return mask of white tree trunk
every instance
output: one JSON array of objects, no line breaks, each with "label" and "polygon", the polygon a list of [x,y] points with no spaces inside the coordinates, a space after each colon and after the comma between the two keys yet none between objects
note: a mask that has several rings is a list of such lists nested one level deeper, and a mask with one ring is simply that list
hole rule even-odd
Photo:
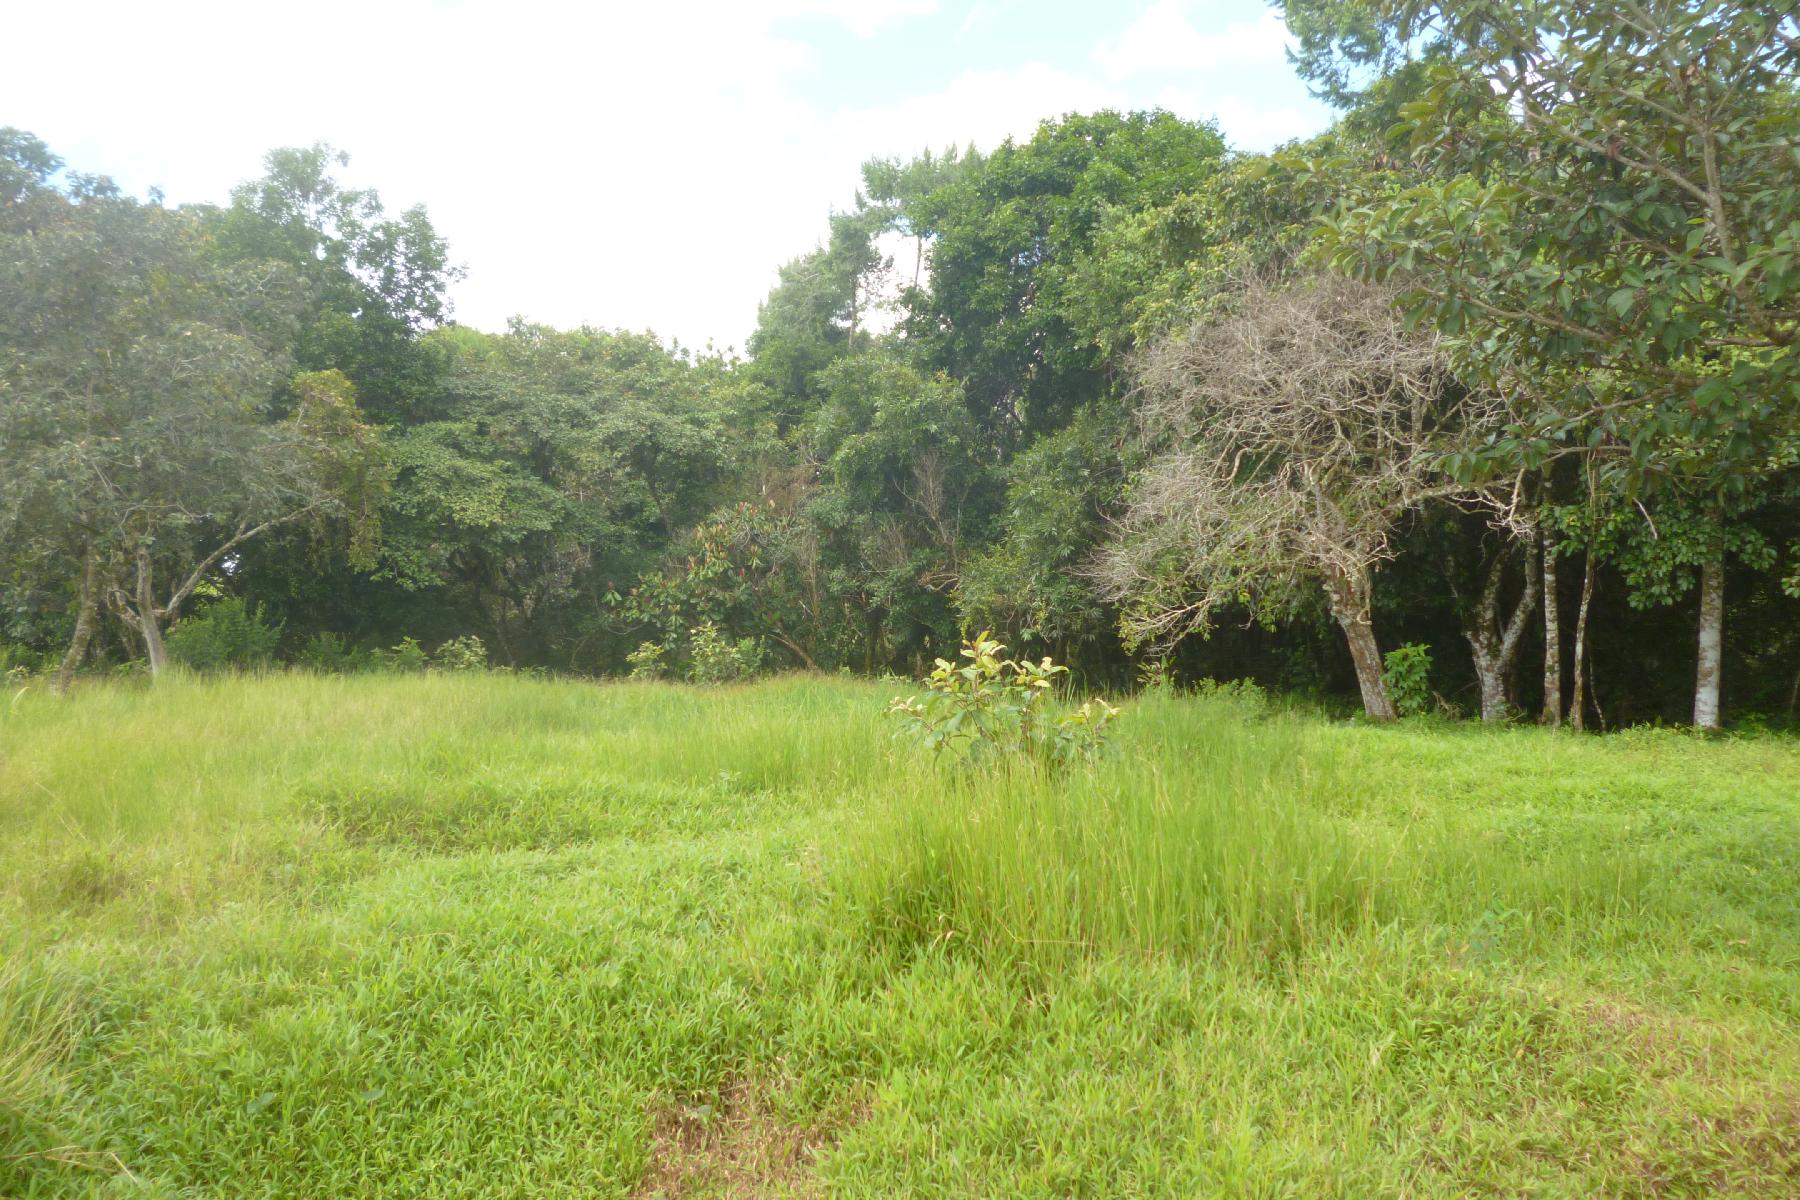
[{"label": "white tree trunk", "polygon": [[1700,729],[1715,730],[1721,727],[1720,689],[1722,670],[1724,607],[1724,556],[1721,548],[1712,553],[1702,565],[1698,638],[1698,658],[1693,713],[1693,724]]}]

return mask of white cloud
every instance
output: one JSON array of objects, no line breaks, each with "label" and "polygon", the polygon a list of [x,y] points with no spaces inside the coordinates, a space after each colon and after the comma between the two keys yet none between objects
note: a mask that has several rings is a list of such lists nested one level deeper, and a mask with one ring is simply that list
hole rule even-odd
[{"label": "white cloud", "polygon": [[1269,104],[1229,92],[1210,96],[1178,87],[1168,87],[1157,92],[1157,106],[1196,120],[1215,119],[1229,146],[1235,149],[1257,151],[1270,149],[1283,142],[1311,133],[1320,127],[1317,114],[1296,104]]},{"label": "white cloud", "polygon": [[792,0],[792,10],[796,13],[825,16],[837,20],[857,36],[869,37],[907,18],[931,15],[938,10],[937,0]]},{"label": "white cloud", "polygon": [[[865,38],[936,10],[935,0],[665,0],[660,5],[562,4],[547,0],[312,0],[308,5],[194,0],[178,12],[130,0],[100,0],[79,6],[31,5],[9,15],[8,38],[33,52],[12,56],[0,77],[0,120],[34,131],[80,170],[110,173],[134,192],[160,184],[172,202],[223,201],[234,184],[256,176],[268,148],[325,140],[353,153],[349,182],[379,187],[391,210],[423,201],[469,274],[453,293],[459,318],[491,330],[515,314],[552,323],[653,328],[693,346],[712,338],[741,347],[778,265],[819,241],[829,206],[849,204],[863,159],[1030,134],[1041,119],[1071,111],[1150,104],[1155,89],[1080,68],[1031,64],[966,71],[939,88],[889,102],[828,108],[800,90],[824,66],[792,26],[795,17],[828,19]],[[1186,115],[1211,115],[1205,93],[1182,100]],[[1130,62],[1130,32],[1108,51],[1115,66]],[[1245,110],[1247,123],[1287,119]],[[873,41],[872,54],[902,43]]]},{"label": "white cloud", "polygon": [[1270,9],[1254,19],[1234,21],[1215,31],[1203,31],[1194,22],[1194,12],[1200,6],[1189,0],[1162,0],[1146,9],[1124,29],[1116,41],[1097,47],[1095,58],[1109,78],[1117,80],[1154,73],[1202,71],[1225,67],[1283,67],[1287,33],[1281,15]]},{"label": "white cloud", "polygon": [[939,92],[912,97],[897,103],[846,112],[833,122],[840,146],[857,154],[857,162],[875,155],[909,155],[923,150],[970,143],[988,150],[1008,137],[1029,138],[1042,120],[1072,112],[1124,106],[1127,98],[1116,89],[1086,77],[1034,62],[1015,69],[970,71],[961,75]]},{"label": "white cloud", "polygon": [[781,18],[823,14],[860,33],[930,7],[919,0],[749,0],[652,5],[321,0],[306,8],[214,1],[186,6],[179,23],[152,5],[106,3],[81,12],[42,5],[14,16],[10,36],[37,49],[0,73],[0,114],[39,135],[78,169],[110,173],[134,191],[160,184],[173,202],[222,201],[233,184],[255,176],[269,147],[327,141],[353,153],[350,182],[378,185],[391,210],[424,201],[469,275],[454,293],[459,318],[496,329],[513,313],[553,322],[652,327],[692,343],[714,334],[741,344],[773,264],[814,236],[832,186],[807,166],[806,132],[822,122],[794,99],[788,80],[811,64],[811,50],[776,31]]}]

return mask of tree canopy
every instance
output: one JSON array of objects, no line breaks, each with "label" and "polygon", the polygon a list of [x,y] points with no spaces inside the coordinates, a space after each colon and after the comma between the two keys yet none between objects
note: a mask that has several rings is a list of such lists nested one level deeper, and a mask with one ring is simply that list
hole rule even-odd
[{"label": "tree canopy", "polygon": [[820,242],[780,268],[743,357],[685,352],[650,333],[523,324],[485,333],[456,324],[447,299],[460,270],[423,207],[392,215],[376,192],[340,183],[344,156],[326,145],[280,149],[221,206],[167,207],[65,169],[47,145],[18,129],[0,136],[0,651],[48,666],[163,659],[166,626],[212,602],[291,662],[396,661],[444,644],[514,669],[729,677],[755,668],[917,672],[978,628],[1070,663],[1089,684],[1246,677],[1391,717],[1383,656],[1422,663],[1440,705],[1496,720],[1533,708],[1550,722],[1793,720],[1800,697],[1800,36],[1793,9],[1717,1],[1286,0],[1296,70],[1342,112],[1330,131],[1269,154],[1229,153],[1220,128],[1160,111],[1061,114],[1020,139],[868,161],[854,203],[822,216]]}]

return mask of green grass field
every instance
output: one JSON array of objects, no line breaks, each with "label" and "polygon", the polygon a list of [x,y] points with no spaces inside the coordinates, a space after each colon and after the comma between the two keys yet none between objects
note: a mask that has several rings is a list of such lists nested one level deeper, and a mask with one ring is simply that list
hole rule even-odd
[{"label": "green grass field", "polygon": [[725,690],[546,682],[497,675],[181,681],[155,689],[95,684],[64,701],[30,690],[0,708],[0,1196],[899,1196],[1790,1196],[1800,1192],[1800,743],[1643,731],[1598,738],[1447,726],[1359,727],[1198,699],[1145,698],[1126,708],[1119,756],[1090,773],[972,777],[937,771],[891,739],[880,685],[799,677]]}]

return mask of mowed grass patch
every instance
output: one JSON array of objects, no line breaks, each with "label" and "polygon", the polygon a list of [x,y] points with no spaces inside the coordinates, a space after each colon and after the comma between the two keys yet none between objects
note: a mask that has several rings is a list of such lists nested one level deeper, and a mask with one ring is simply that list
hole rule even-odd
[{"label": "mowed grass patch", "polygon": [[972,776],[930,768],[890,740],[879,686],[803,677],[716,691],[481,676],[331,679],[284,676],[20,697],[0,724],[0,1195],[933,1195],[1790,1195],[1798,1177],[1800,930],[1793,914],[1800,755],[1791,741],[1647,733],[1600,739],[1424,726],[1372,729],[1288,715],[1256,720],[1223,700],[1149,698],[1129,706],[1119,756],[1091,773]]}]

